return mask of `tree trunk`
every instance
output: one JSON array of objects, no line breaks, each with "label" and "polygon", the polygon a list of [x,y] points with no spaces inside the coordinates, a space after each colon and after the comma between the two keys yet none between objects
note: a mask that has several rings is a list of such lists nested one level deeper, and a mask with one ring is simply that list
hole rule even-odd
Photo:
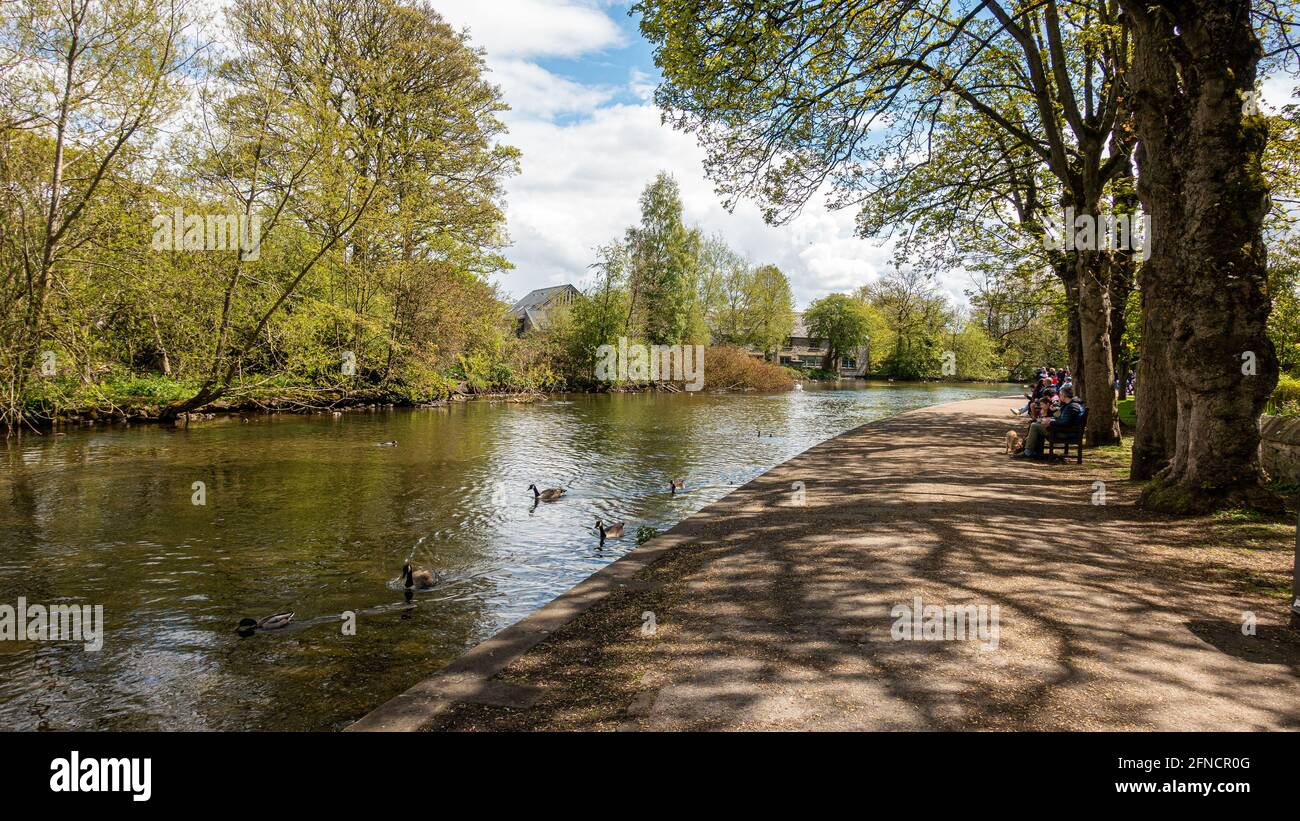
[{"label": "tree trunk", "polygon": [[[1077,280],[1074,266],[1067,261],[1054,264],[1054,271],[1062,282],[1066,295],[1068,316],[1067,329],[1067,349],[1072,380],[1077,395],[1083,398],[1086,387],[1086,378],[1082,338],[1080,326]],[[1053,363],[1038,363],[1047,366]]]},{"label": "tree trunk", "polygon": [[1167,466],[1175,449],[1178,407],[1167,356],[1169,312],[1160,302],[1155,283],[1161,278],[1155,274],[1152,262],[1148,261],[1143,267],[1141,282],[1142,316],[1142,344],[1135,401],[1137,428],[1134,436],[1130,470],[1132,480],[1144,481],[1152,478]]},{"label": "tree trunk", "polygon": [[[1259,456],[1259,416],[1277,381],[1277,359],[1265,327],[1270,309],[1261,226],[1270,204],[1260,162],[1268,136],[1264,118],[1243,113],[1243,100],[1253,93],[1261,47],[1251,25],[1250,0],[1122,1],[1134,24],[1134,68],[1131,74],[1137,105],[1137,131],[1146,149],[1141,160],[1142,177],[1151,179],[1140,191],[1152,217],[1151,276],[1157,279],[1152,307],[1162,316],[1168,331],[1166,364],[1176,390],[1178,415],[1172,463],[1143,493],[1142,505],[1182,514],[1238,505],[1278,508],[1280,500],[1263,488]],[[1175,198],[1180,214],[1159,206],[1165,197]],[[1139,394],[1147,395],[1151,386],[1140,384]]]},{"label": "tree trunk", "polygon": [[1086,380],[1081,390],[1076,390],[1076,395],[1081,396],[1087,409],[1086,435],[1089,446],[1113,444],[1119,440],[1117,406],[1113,385],[1113,361],[1110,336],[1109,261],[1104,252],[1082,252],[1077,255],[1079,316],[1083,363]]}]

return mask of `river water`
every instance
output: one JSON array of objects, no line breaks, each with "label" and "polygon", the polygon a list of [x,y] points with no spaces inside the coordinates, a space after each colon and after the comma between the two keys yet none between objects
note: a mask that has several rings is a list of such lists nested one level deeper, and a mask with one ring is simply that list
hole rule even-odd
[{"label": "river water", "polygon": [[[1017,391],[1017,386],[857,383],[851,388],[817,388],[781,394],[576,394],[534,404],[464,403],[445,408],[308,416],[283,415],[222,418],[174,431],[151,426],[89,428],[60,436],[11,438],[0,455],[0,605],[103,605],[105,625],[102,650],[91,652],[76,642],[0,641],[0,729],[338,729],[501,628],[516,621],[635,546],[640,526],[661,531],[806,448],[860,424],[924,405]],[[406,602],[398,577],[405,559],[445,574],[445,583]],[[234,631],[240,618],[284,611],[298,614],[290,628],[243,638]],[[627,537],[600,545],[595,520],[628,522]],[[533,504],[531,484],[568,489],[561,502]],[[669,494],[669,480],[685,477],[685,491]],[[345,632],[344,612],[354,613],[355,635]]]}]

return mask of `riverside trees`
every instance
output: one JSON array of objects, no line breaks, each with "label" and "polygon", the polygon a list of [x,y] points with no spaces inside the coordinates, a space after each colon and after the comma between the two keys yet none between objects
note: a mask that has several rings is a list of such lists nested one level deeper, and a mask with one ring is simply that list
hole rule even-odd
[{"label": "riverside trees", "polygon": [[685,224],[679,188],[671,176],[662,172],[646,186],[640,198],[641,221],[626,230],[624,238],[601,247],[593,267],[597,280],[558,322],[557,335],[569,374],[590,376],[597,346],[616,342],[619,336],[656,344],[690,344],[755,345],[771,359],[793,328],[794,304],[788,277],[774,264],[754,266],[717,236],[703,236],[699,229]]},{"label": "riverside trees", "polygon": [[[504,268],[503,182],[517,170],[518,151],[504,145],[499,90],[484,79],[484,56],[425,3],[390,0],[237,0],[227,12],[229,39],[219,48],[199,41],[182,0],[19,0],[0,7],[0,253],[0,382],[4,389],[4,420],[14,426],[28,413],[48,413],[65,381],[95,388],[92,371],[161,371],[169,377],[163,417],[262,386],[326,386],[340,390],[374,388],[416,399],[434,398],[483,358],[502,359],[514,336],[504,306],[486,277]],[[206,247],[202,222],[234,216],[261,227],[257,248]],[[200,224],[195,245],[152,247],[150,217],[177,209]],[[58,374],[32,381],[34,357],[42,350],[57,354]]]},{"label": "riverside trees", "polygon": [[[771,220],[780,220],[828,186],[837,205],[858,205],[899,195],[912,214],[892,214],[893,224],[974,210],[999,199],[1017,206],[989,213],[1034,237],[1045,234],[1047,217],[1067,208],[1094,221],[1107,210],[1128,214],[1133,207],[1132,154],[1140,136],[1136,191],[1153,223],[1141,280],[1143,357],[1134,475],[1160,476],[1143,501],[1161,509],[1187,511],[1248,500],[1261,501],[1257,418],[1276,378],[1276,358],[1264,330],[1269,308],[1260,225],[1270,206],[1260,164],[1268,129],[1243,103],[1253,92],[1261,50],[1257,30],[1268,32],[1274,59],[1293,55],[1290,14],[1273,3],[1230,0],[1005,4],[996,0],[957,4],[908,0],[833,4],[800,0],[645,0],[637,5],[666,81],[655,96],[673,124],[696,132],[709,154],[708,169],[728,198],[753,197]],[[1117,321],[1135,270],[1133,248],[1075,248],[1052,253],[1046,261],[1065,287],[1076,374],[1089,407],[1088,438],[1096,444],[1113,441],[1118,431],[1113,390]]]}]

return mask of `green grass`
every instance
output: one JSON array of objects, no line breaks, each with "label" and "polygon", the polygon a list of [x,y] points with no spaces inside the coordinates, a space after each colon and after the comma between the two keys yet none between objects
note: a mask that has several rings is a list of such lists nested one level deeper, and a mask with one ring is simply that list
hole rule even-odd
[{"label": "green grass", "polygon": [[1118,416],[1122,426],[1131,429],[1136,428],[1137,423],[1135,407],[1135,399],[1128,398],[1118,402]]},{"label": "green grass", "polygon": [[1090,455],[1095,455],[1103,458],[1109,470],[1118,478],[1127,480],[1130,475],[1132,448],[1132,438],[1126,435],[1119,444],[1102,446],[1085,450],[1085,465]]},{"label": "green grass", "polygon": [[1213,514],[1215,519],[1220,522],[1231,523],[1258,522],[1262,520],[1263,516],[1257,511],[1241,508],[1232,508],[1230,509],[1220,510]]}]

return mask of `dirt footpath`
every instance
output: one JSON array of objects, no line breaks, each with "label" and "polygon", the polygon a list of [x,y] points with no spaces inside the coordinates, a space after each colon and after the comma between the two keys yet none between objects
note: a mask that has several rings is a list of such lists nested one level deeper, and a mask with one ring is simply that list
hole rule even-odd
[{"label": "dirt footpath", "polygon": [[[672,530],[686,539],[479,684],[462,687],[421,726],[426,729],[820,730],[1027,729],[1255,730],[1300,728],[1300,637],[1283,627],[1286,603],[1271,586],[1291,568],[1284,525],[1263,525],[1261,540],[1226,546],[1214,543],[1221,519],[1172,520],[1135,510],[1136,488],[1116,475],[1117,458],[1089,457],[1084,465],[1025,463],[1001,455],[1001,435],[1024,424],[1009,416],[1010,399],[968,401],[914,411],[851,431],[786,462]],[[971,606],[964,641],[955,618],[959,606]],[[920,598],[922,630],[913,639],[911,613]],[[1252,613],[1255,635],[1242,633]]]}]

